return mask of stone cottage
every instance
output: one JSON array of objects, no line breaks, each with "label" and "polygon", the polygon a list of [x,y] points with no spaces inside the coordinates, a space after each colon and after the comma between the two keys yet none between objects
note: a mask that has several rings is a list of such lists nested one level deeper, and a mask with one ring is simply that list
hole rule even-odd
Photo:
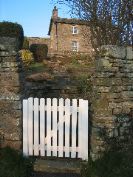
[{"label": "stone cottage", "polygon": [[30,46],[32,44],[44,44],[48,45],[48,51],[49,55],[56,55],[54,54],[60,55],[64,55],[74,53],[90,54],[91,55],[93,51],[93,48],[91,44],[90,28],[88,22],[86,21],[81,20],[72,18],[69,19],[65,18],[60,18],[58,15],[58,10],[55,6],[52,13],[52,16],[50,22],[48,34],[51,37],[47,38],[30,37],[28,38]]},{"label": "stone cottage", "polygon": [[93,51],[93,49],[90,41],[90,29],[88,23],[88,22],[82,20],[76,19],[71,18],[71,19],[64,18],[60,18],[58,15],[58,9],[55,7],[54,7],[50,23],[48,35],[50,35],[50,43],[49,50],[51,54],[66,54],[76,52],[87,54],[91,54]]}]

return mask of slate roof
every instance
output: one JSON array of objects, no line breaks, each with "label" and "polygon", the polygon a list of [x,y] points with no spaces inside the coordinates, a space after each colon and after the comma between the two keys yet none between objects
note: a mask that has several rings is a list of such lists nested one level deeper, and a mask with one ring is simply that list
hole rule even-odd
[{"label": "slate roof", "polygon": [[61,18],[59,17],[56,19],[51,18],[50,24],[49,27],[48,35],[50,35],[52,27],[52,24],[55,23],[71,24],[76,25],[88,25],[89,24],[88,21],[78,19],[72,18],[71,19],[65,18]]}]

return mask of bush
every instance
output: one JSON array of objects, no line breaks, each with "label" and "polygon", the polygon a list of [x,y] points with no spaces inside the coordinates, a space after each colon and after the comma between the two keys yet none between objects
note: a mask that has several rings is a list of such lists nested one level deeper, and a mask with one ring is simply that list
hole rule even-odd
[{"label": "bush", "polygon": [[92,161],[90,158],[87,165],[83,165],[82,172],[82,177],[131,177],[133,173],[133,152],[121,151],[122,152],[116,151],[108,151],[99,159],[95,161]]},{"label": "bush", "polygon": [[[133,138],[132,140],[133,134],[133,127],[132,123],[130,124],[128,135],[127,132],[127,127],[124,128],[126,129],[122,132],[124,133],[122,138],[118,136],[110,137],[109,134],[108,129],[104,127],[105,128],[101,128],[99,136],[103,139],[103,143],[104,141],[106,145],[106,151],[102,153],[100,158],[94,161],[93,161],[90,159],[89,158],[88,165],[84,165],[82,169],[82,177],[132,177],[133,175]],[[118,114],[114,123],[118,131],[120,131],[120,127],[122,127],[122,122],[124,125],[127,121],[129,125],[130,120],[132,120],[132,115],[128,114]],[[118,124],[118,125],[115,124],[119,123]]]},{"label": "bush", "polygon": [[12,149],[8,147],[5,148],[1,149],[0,150],[0,176],[3,177],[27,177],[31,175],[32,169],[32,165],[33,163],[30,159],[23,157],[23,155],[15,150]]},{"label": "bush", "polygon": [[78,85],[77,86],[78,92],[83,94],[85,95],[83,96],[88,95],[90,94],[88,93],[92,91],[91,80],[90,76],[86,75],[87,74],[83,74],[81,75],[76,77]]},{"label": "bush", "polygon": [[20,50],[22,47],[24,38],[24,34],[22,26],[20,24],[9,22],[0,22],[0,37],[13,37],[18,38],[19,42],[19,46],[18,46]]},{"label": "bush", "polygon": [[22,49],[30,50],[29,49],[29,42],[27,38],[25,36]]},{"label": "bush", "polygon": [[27,66],[32,63],[33,63],[34,59],[33,54],[28,50],[23,50],[25,49],[19,51],[20,57],[22,60],[25,66]]},{"label": "bush", "polygon": [[33,53],[34,57],[37,62],[42,62],[44,58],[45,59],[47,56],[48,50],[48,46],[45,44],[32,44],[30,47],[30,51]]}]

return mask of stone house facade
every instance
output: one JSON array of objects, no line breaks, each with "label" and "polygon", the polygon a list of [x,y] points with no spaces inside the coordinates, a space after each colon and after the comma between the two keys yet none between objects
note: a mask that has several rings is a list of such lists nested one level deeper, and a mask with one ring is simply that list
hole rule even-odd
[{"label": "stone house facade", "polygon": [[86,54],[90,54],[94,51],[93,50],[90,40],[91,42],[90,30],[89,25],[86,21],[70,18],[72,19],[62,18],[58,17],[58,9],[55,7],[53,10],[53,12],[50,23],[48,35],[50,35],[50,44],[49,48],[50,54],[67,54],[75,52]]},{"label": "stone house facade", "polygon": [[50,22],[48,34],[50,36],[49,38],[29,37],[28,36],[29,44],[29,45],[34,44],[46,44],[48,47],[48,54],[52,56],[53,55],[66,55],[74,53],[79,53],[92,55],[93,51],[94,51],[91,42],[91,34],[90,30],[89,23],[86,21],[81,20],[72,18],[69,19],[65,18],[60,18],[58,15],[58,10],[55,6],[52,13],[52,16]]}]

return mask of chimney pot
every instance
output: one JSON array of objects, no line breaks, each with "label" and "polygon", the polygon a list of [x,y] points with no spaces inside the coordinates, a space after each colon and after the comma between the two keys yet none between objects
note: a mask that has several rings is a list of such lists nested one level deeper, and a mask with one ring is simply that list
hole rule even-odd
[{"label": "chimney pot", "polygon": [[59,18],[58,17],[58,8],[57,10],[56,5],[53,10],[52,18],[55,19]]}]

